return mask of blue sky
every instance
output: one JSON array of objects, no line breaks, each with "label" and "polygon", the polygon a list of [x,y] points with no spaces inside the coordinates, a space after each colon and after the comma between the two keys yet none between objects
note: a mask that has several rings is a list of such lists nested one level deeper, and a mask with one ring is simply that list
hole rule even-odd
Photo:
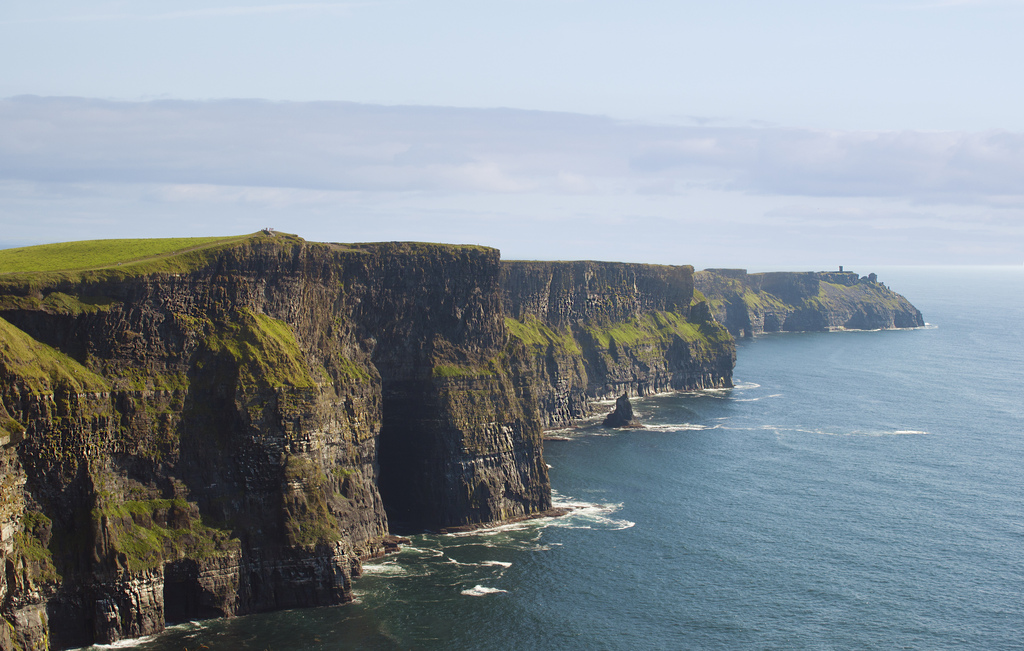
[{"label": "blue sky", "polygon": [[0,14],[0,246],[103,237],[200,235],[248,232],[267,226],[325,241],[424,240],[480,243],[499,247],[506,258],[609,259],[718,266],[825,268],[875,264],[1022,264],[1024,251],[1024,86],[1018,83],[1024,3],[1011,1],[773,2],[613,2],[561,0],[298,2],[169,2],[138,1],[6,3]]}]

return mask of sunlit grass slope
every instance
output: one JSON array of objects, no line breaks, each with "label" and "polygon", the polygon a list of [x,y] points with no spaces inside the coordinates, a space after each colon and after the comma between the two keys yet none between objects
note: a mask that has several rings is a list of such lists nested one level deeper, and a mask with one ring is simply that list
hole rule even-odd
[{"label": "sunlit grass slope", "polygon": [[251,237],[252,235],[227,237],[95,240],[51,244],[0,250],[0,273],[13,273],[98,270],[120,265],[138,263],[235,242]]},{"label": "sunlit grass slope", "polygon": [[43,245],[0,250],[0,294],[24,295],[45,287],[55,288],[85,282],[108,281],[161,273],[168,274],[188,273],[207,265],[224,250],[245,245],[256,240],[268,240],[278,246],[287,247],[303,241],[295,235],[280,233],[268,234],[261,232],[247,235],[222,237],[192,238],[94,240]]}]

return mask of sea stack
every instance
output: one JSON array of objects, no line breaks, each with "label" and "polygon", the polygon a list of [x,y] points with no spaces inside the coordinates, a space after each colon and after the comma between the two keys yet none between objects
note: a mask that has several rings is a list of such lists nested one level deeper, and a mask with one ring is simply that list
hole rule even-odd
[{"label": "sea stack", "polygon": [[625,393],[617,399],[615,409],[604,419],[603,426],[611,428],[641,428],[642,426],[639,421],[635,418],[629,398],[627,393]]}]

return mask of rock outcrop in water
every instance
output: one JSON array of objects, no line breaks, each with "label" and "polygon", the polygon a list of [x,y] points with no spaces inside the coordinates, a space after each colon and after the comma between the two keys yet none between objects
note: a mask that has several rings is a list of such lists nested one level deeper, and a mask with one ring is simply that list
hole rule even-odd
[{"label": "rock outcrop in water", "polygon": [[0,277],[0,547],[5,564],[0,580],[0,649],[80,646],[159,632],[167,622],[347,602],[362,560],[395,548],[390,531],[465,527],[541,513],[552,505],[541,445],[541,428],[587,415],[589,398],[730,385],[734,351],[731,338],[693,294],[692,268],[600,263],[503,263],[495,249],[420,244],[332,245],[267,234],[157,260],[94,271],[7,274]]},{"label": "rock outcrop in water", "polygon": [[615,409],[607,415],[603,422],[603,427],[614,428],[640,428],[642,426],[635,416],[632,407],[628,394],[624,394],[616,400]]},{"label": "rock outcrop in water", "polygon": [[717,320],[725,325],[733,336],[749,337],[766,332],[791,331],[824,331],[850,329],[860,330],[915,327],[924,326],[923,316],[907,299],[884,286],[873,273],[863,278],[852,272],[778,272],[749,274],[743,269],[708,269],[695,274],[696,288],[708,301]]}]

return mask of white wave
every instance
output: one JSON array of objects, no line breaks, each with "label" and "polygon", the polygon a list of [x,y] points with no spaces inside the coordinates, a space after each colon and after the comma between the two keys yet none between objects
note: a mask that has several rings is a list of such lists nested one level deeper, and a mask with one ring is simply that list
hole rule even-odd
[{"label": "white wave", "polygon": [[484,561],[479,565],[490,567],[497,567],[508,568],[512,566],[512,563],[508,562],[498,561]]},{"label": "white wave", "polygon": [[420,548],[412,546],[401,546],[399,553],[401,554],[418,555],[429,555],[435,557],[441,557],[445,555],[444,551],[436,549],[424,548]]},{"label": "white wave", "polygon": [[737,390],[746,390],[760,388],[762,385],[752,382],[745,382],[741,381],[735,383],[733,388]]},{"label": "white wave", "polygon": [[461,594],[469,596],[475,596],[480,597],[498,593],[506,593],[509,591],[500,589],[488,587],[480,585],[476,585],[475,587],[461,591]]},{"label": "white wave", "polygon": [[556,499],[553,494],[553,506],[573,509],[570,513],[560,518],[552,520],[548,526],[573,529],[623,530],[633,527],[637,523],[627,520],[608,517],[623,508],[623,503],[613,503],[605,504],[577,501],[562,498]]},{"label": "white wave", "polygon": [[362,569],[363,575],[394,576],[407,574],[407,570],[403,567],[391,562],[378,564],[370,563],[363,564]]},{"label": "white wave", "polygon": [[927,435],[928,432],[921,430],[871,430],[829,431],[821,429],[793,429],[792,431],[798,433],[842,437],[878,437],[902,435]]},{"label": "white wave", "polygon": [[672,424],[644,425],[643,429],[653,431],[664,431],[668,432],[675,431],[701,431],[721,428],[717,425],[710,426],[697,423],[675,423]]},{"label": "white wave", "polygon": [[535,525],[536,520],[526,520],[520,522],[501,524],[494,526],[476,529],[469,531],[448,533],[443,536],[457,538],[472,536],[494,536],[514,531],[526,530]]},{"label": "white wave", "polygon": [[771,395],[757,397],[753,398],[735,398],[731,401],[736,402],[753,402],[762,400],[762,399],[783,397],[783,394],[769,394]]},{"label": "white wave", "polygon": [[[135,648],[140,644],[152,641],[157,636],[152,635],[136,638],[123,639],[109,644],[96,644],[86,648],[91,649],[112,649]],[[77,648],[69,651],[84,651],[85,648]],[[164,630],[170,630],[177,627],[168,627]]]},{"label": "white wave", "polygon": [[578,429],[575,427],[567,427],[558,429],[546,430],[542,433],[546,436],[552,435],[555,436],[566,436],[575,433]]}]

